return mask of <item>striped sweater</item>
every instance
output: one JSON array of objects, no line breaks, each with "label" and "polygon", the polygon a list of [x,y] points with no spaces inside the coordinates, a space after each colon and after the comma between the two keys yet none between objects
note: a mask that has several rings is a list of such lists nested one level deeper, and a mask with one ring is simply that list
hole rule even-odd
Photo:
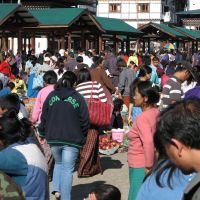
[{"label": "striped sweater", "polygon": [[181,81],[177,78],[174,76],[169,79],[168,80],[164,86],[163,88],[162,95],[162,99],[161,99],[163,104],[163,108],[166,108],[167,107],[174,102],[181,100],[183,97],[183,92],[181,88]]},{"label": "striped sweater", "polygon": [[[88,81],[77,85],[76,90],[87,99],[91,98],[94,99],[100,99],[102,103],[107,101],[107,98],[104,92],[103,88],[101,84],[95,81],[91,82],[93,81]],[[92,87],[92,83],[93,85],[93,90]]]}]

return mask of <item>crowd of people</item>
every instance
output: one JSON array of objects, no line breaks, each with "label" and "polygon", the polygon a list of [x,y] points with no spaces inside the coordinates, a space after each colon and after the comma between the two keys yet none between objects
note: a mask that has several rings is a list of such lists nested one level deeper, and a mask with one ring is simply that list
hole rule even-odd
[{"label": "crowd of people", "polygon": [[[12,51],[0,52],[0,173],[6,185],[11,185],[11,190],[4,190],[3,195],[15,191],[14,198],[23,199],[37,199],[45,200],[49,199],[49,181],[52,181],[52,193],[56,199],[71,200],[71,194],[74,170],[77,170],[78,177],[90,177],[103,172],[99,152],[99,135],[105,130],[110,130],[114,128],[122,128],[128,124],[130,124],[128,152],[129,179],[130,183],[128,200],[157,200],[162,194],[162,199],[200,199],[199,172],[200,171],[198,157],[200,157],[199,137],[200,123],[200,67],[200,55],[197,51],[194,55],[176,50],[163,50],[158,52],[142,53],[132,51],[128,54],[121,52],[117,54],[113,51],[98,52],[94,49],[86,51],[82,50],[75,52],[68,50],[61,50],[55,53],[49,49],[37,56],[32,48],[28,53],[24,52],[14,55]],[[120,190],[112,185],[100,185],[88,195],[88,200],[121,200]],[[101,125],[92,120],[89,108],[91,100],[109,106],[111,111],[109,124]],[[128,112],[125,116],[121,111],[125,107]]]}]

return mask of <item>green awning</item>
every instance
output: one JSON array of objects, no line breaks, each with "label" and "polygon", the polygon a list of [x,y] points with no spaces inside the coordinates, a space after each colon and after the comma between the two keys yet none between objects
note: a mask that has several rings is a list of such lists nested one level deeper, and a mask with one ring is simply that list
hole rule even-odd
[{"label": "green awning", "polygon": [[179,37],[186,38],[186,36],[172,28],[165,24],[160,23],[162,24],[152,23],[162,31],[175,36],[175,37]]},{"label": "green awning", "polygon": [[119,19],[110,18],[100,17],[95,17],[95,18],[97,21],[106,32],[115,33],[119,33],[123,35],[123,33],[125,34],[129,33],[130,34],[142,34],[142,32],[136,29],[125,22]]},{"label": "green awning", "polygon": [[39,22],[41,26],[70,26],[82,13],[86,11],[86,9],[80,8],[52,8],[50,9],[39,9],[29,10],[29,11]]},{"label": "green awning", "polygon": [[177,11],[176,15],[200,15],[200,9],[196,9],[198,10],[191,10],[178,12]]},{"label": "green awning", "polygon": [[176,27],[172,27],[181,33],[187,36],[188,37],[189,37],[195,40],[200,40],[200,31],[195,30],[191,30],[183,27],[178,27],[174,26]]},{"label": "green awning", "polygon": [[175,38],[179,38],[186,39],[187,37],[181,33],[165,24],[161,23],[161,24],[151,22],[149,23],[144,25],[139,28],[142,31],[146,33],[148,33],[148,29],[151,29],[152,27],[159,31],[171,36],[171,37]]},{"label": "green awning", "polygon": [[6,19],[8,17],[19,7],[21,6],[18,4],[0,4],[0,21],[2,21]]}]

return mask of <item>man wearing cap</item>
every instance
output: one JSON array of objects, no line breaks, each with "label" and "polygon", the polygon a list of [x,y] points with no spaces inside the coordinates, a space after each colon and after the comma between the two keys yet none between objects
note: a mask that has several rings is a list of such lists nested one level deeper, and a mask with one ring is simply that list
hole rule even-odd
[{"label": "man wearing cap", "polygon": [[161,110],[163,107],[163,109],[176,102],[182,99],[183,97],[183,91],[181,87],[181,85],[184,81],[188,80],[191,75],[193,74],[191,64],[186,62],[183,62],[176,67],[175,73],[166,83],[163,88],[161,100],[162,100],[161,106]]},{"label": "man wearing cap", "polygon": [[42,66],[41,64],[38,70],[38,74],[43,73],[47,72],[45,71],[53,70],[53,67],[51,66],[50,65],[51,60],[50,57],[46,57],[48,56],[44,57],[44,62]]}]

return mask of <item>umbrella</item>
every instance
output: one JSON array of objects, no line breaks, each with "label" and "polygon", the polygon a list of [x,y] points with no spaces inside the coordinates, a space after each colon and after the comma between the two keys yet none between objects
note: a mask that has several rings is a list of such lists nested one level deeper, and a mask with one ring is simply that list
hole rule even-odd
[{"label": "umbrella", "polygon": [[172,49],[177,49],[174,47],[176,46],[171,43],[169,43],[167,44],[163,47],[169,50]]}]

